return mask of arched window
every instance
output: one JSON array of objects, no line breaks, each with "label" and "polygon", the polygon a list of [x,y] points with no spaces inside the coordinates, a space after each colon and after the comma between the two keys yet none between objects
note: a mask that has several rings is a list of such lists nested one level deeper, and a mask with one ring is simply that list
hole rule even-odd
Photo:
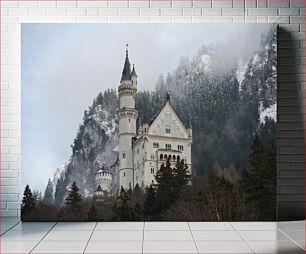
[{"label": "arched window", "polygon": [[180,156],[177,156],[177,160],[180,161]]},{"label": "arched window", "polygon": [[167,155],[165,153],[164,158],[164,160],[167,160]]},{"label": "arched window", "polygon": [[126,172],[124,172],[123,174],[124,178],[126,176]]},{"label": "arched window", "polygon": [[173,160],[175,161],[176,160],[176,156],[174,154],[173,156]]},{"label": "arched window", "polygon": [[168,158],[169,158],[170,161],[172,158],[170,154]]},{"label": "arched window", "polygon": [[122,154],[122,158],[125,158],[126,157],[126,153],[124,151]]},{"label": "arched window", "polygon": [[160,154],[160,160],[163,160],[163,154]]}]

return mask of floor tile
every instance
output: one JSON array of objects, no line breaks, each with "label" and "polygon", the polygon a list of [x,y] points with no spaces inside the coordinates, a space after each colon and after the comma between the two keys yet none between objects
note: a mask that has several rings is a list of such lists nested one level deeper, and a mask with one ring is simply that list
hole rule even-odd
[{"label": "floor tile", "polygon": [[305,249],[305,231],[303,230],[288,230],[286,231],[282,231],[285,235],[289,236],[291,239],[292,240],[299,244],[301,247]]},{"label": "floor tile", "polygon": [[254,249],[256,253],[285,253],[289,254],[300,253],[304,253],[304,250],[292,242],[290,241],[258,241],[254,242],[250,241],[252,242],[248,242],[253,249]]},{"label": "floor tile", "polygon": [[47,231],[51,229],[55,224],[56,223],[38,222],[21,222],[11,229],[11,230],[16,231]]},{"label": "floor tile", "polygon": [[244,239],[244,240],[249,241],[275,241],[290,240],[284,234],[277,230],[273,230],[275,231],[239,231],[239,232]]},{"label": "floor tile", "polygon": [[275,226],[268,222],[231,222],[231,223],[236,230],[262,230],[260,231],[267,230],[275,230]]},{"label": "floor tile", "polygon": [[240,236],[236,231],[192,231],[193,236],[196,242],[197,241],[241,241],[243,240]]},{"label": "floor tile", "polygon": [[204,241],[206,242],[196,242],[198,248],[200,253],[253,253],[252,249],[243,241],[237,242],[208,242]]},{"label": "floor tile", "polygon": [[0,253],[28,253],[35,247],[38,242],[34,241],[36,242],[1,242],[1,249]]},{"label": "floor tile", "polygon": [[1,236],[1,242],[7,241],[8,242],[28,242],[39,241],[45,236],[47,232],[41,231],[13,231],[11,230]]},{"label": "floor tile", "polygon": [[14,222],[1,222],[1,228],[0,226],[1,230],[1,234],[2,234],[12,228],[16,225],[20,224],[18,223],[21,223],[15,220]]},{"label": "floor tile", "polygon": [[90,237],[90,241],[142,241],[143,239],[143,231],[94,231],[91,238]]},{"label": "floor tile", "polygon": [[144,234],[144,240],[147,241],[193,241],[193,239],[190,231],[173,231],[175,230],[169,231],[164,230],[162,231],[145,231]]},{"label": "floor tile", "polygon": [[[43,240],[44,241],[48,242],[50,241],[59,242],[66,241],[71,242],[84,241],[88,241],[92,232],[93,231],[77,231],[73,230],[75,231],[50,231]],[[14,231],[17,232],[19,231]]]},{"label": "floor tile", "polygon": [[198,253],[197,250],[195,243],[193,241],[183,242],[179,242],[175,241],[177,242],[144,242],[143,249],[143,253],[151,253],[149,254],[156,253],[182,253],[186,253],[190,254],[194,253]]},{"label": "floor tile", "polygon": [[46,253],[50,254],[59,253],[83,253],[84,250],[86,246],[87,242],[40,242],[36,248],[30,253]]},{"label": "floor tile", "polygon": [[235,230],[232,225],[228,222],[189,222],[189,223],[191,230],[202,230],[206,231],[207,230],[217,230],[222,231],[222,230],[226,231],[230,230]]},{"label": "floor tile", "polygon": [[145,222],[145,230],[190,230],[187,222]]},{"label": "floor tile", "polygon": [[135,230],[143,230],[144,224],[144,222],[99,222],[96,227],[95,230],[118,230],[130,230],[128,231]]},{"label": "floor tile", "polygon": [[93,230],[96,224],[96,222],[60,222],[56,224],[52,230],[53,231],[66,231],[79,230],[83,230],[88,231]]},{"label": "floor tile", "polygon": [[101,253],[120,253],[124,254],[131,253],[135,254],[138,253],[142,253],[142,242],[121,242],[117,241],[119,242],[89,242],[87,247],[85,251],[85,253],[96,253],[94,254]]},{"label": "floor tile", "polygon": [[285,222],[275,222],[276,227],[282,230],[304,230],[305,232],[305,221],[287,221]]}]

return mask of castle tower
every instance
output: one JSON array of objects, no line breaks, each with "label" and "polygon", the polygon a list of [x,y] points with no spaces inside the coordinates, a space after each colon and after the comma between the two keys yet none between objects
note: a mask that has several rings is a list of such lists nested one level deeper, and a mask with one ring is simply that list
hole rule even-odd
[{"label": "castle tower", "polygon": [[104,164],[103,167],[99,170],[96,172],[95,177],[96,186],[97,186],[95,193],[96,196],[103,196],[111,191],[112,177],[112,173],[104,167]]},{"label": "castle tower", "polygon": [[137,90],[137,75],[134,66],[132,72],[128,56],[128,47],[126,50],[126,56],[124,66],[120,83],[118,90],[119,94],[119,108],[118,112],[119,126],[119,192],[121,187],[121,186],[126,190],[134,187],[134,170],[133,159],[132,140],[136,135],[136,120],[138,116],[138,113],[135,109],[135,98]]}]

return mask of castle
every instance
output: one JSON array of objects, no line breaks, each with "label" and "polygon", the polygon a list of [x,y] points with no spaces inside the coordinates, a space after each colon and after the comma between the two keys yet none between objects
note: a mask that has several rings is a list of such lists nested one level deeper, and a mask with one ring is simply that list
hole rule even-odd
[{"label": "castle", "polygon": [[[167,94],[164,107],[157,113],[149,123],[141,124],[136,132],[136,121],[138,117],[138,112],[135,108],[135,99],[137,91],[137,76],[134,65],[131,69],[128,53],[128,49],[126,49],[126,57],[118,90],[119,94],[119,108],[117,113],[119,122],[119,163],[117,171],[118,177],[117,187],[119,192],[122,185],[124,189],[134,188],[137,184],[143,189],[155,183],[155,176],[161,165],[169,159],[172,167],[175,167],[177,160],[183,160],[188,167],[189,174],[191,174],[191,157],[192,131],[191,127],[186,128],[172,107],[170,101],[170,95]],[[96,181],[98,188],[102,185],[106,187],[109,186],[105,181],[109,181],[110,174],[104,170],[105,177],[101,179],[97,171]],[[109,191],[110,187],[102,190]],[[96,193],[103,193],[97,189]]]}]

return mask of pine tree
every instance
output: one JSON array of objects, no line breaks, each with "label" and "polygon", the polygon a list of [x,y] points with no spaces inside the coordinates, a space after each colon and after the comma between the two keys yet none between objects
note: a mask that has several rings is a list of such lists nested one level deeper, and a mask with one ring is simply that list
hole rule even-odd
[{"label": "pine tree", "polygon": [[93,203],[90,209],[89,207],[88,213],[88,217],[89,221],[97,221],[98,219],[97,211]]},{"label": "pine tree", "polygon": [[274,144],[272,143],[269,144],[267,150],[265,150],[259,141],[258,137],[256,136],[252,147],[252,151],[249,158],[248,166],[241,173],[240,187],[243,193],[244,192],[246,197],[246,201],[254,208],[258,215],[257,219],[264,220],[271,220],[275,219],[275,208],[276,176],[276,150]]},{"label": "pine tree", "polygon": [[22,213],[25,214],[30,213],[35,207],[35,201],[33,195],[29,186],[30,185],[26,185],[24,193],[24,196],[22,200]]},{"label": "pine tree", "polygon": [[53,189],[53,184],[50,178],[48,179],[48,183],[46,187],[44,195],[43,202],[47,204],[53,204],[54,202],[53,194],[54,196]]},{"label": "pine tree", "polygon": [[135,214],[134,209],[131,207],[130,202],[131,198],[129,194],[125,191],[123,187],[121,186],[120,194],[116,201],[114,208],[113,206],[113,211],[115,215],[115,220],[131,221],[135,220],[136,215]]},{"label": "pine tree", "polygon": [[180,192],[182,187],[188,183],[191,177],[191,176],[188,172],[188,167],[184,162],[183,160],[179,161],[178,159],[176,165],[177,166],[173,169],[174,177],[174,181],[176,192],[178,193]]},{"label": "pine tree", "polygon": [[66,207],[67,207],[75,214],[77,214],[79,212],[80,204],[81,200],[82,202],[82,197],[79,193],[79,189],[74,181],[73,183],[66,199],[65,202]]},{"label": "pine tree", "polygon": [[152,185],[147,190],[147,195],[144,204],[144,215],[145,219],[154,219],[158,212],[157,207],[156,198],[156,194],[154,189]]},{"label": "pine tree", "polygon": [[166,165],[162,164],[160,169],[157,173],[155,177],[157,183],[157,187],[156,198],[158,210],[160,212],[162,212],[168,208],[175,200],[178,193],[175,192],[174,172],[171,167],[171,165],[169,159],[168,159],[166,163]]}]

